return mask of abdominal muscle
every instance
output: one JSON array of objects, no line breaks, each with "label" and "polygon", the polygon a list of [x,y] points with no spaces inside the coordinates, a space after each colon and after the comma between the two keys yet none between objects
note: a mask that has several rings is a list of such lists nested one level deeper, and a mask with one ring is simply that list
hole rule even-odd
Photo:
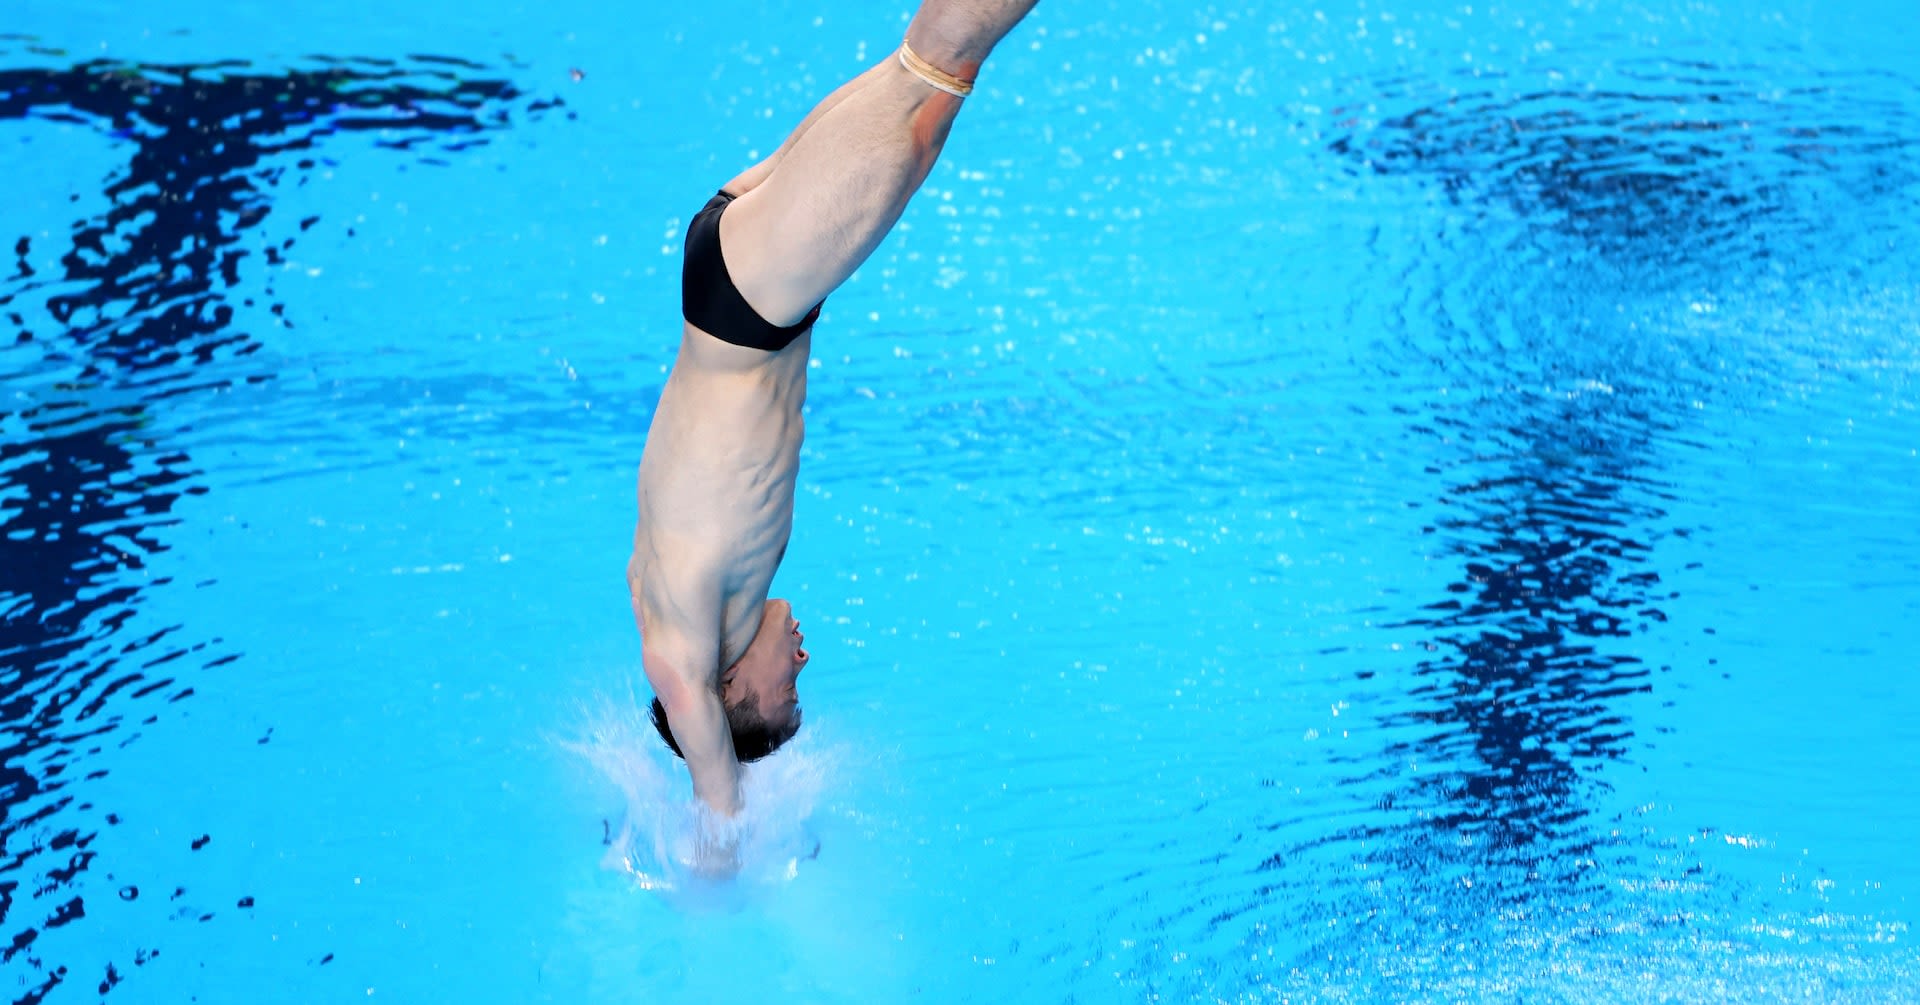
[{"label": "abdominal muscle", "polygon": [[790,533],[799,450],[804,434],[802,411],[810,337],[805,335],[781,351],[769,353],[723,343],[688,324],[678,357],[655,412],[639,470],[639,516],[629,572],[645,630],[654,619],[693,616],[718,608],[719,626],[688,626],[721,632],[716,674],[743,656],[758,628],[767,591],[785,551]]}]

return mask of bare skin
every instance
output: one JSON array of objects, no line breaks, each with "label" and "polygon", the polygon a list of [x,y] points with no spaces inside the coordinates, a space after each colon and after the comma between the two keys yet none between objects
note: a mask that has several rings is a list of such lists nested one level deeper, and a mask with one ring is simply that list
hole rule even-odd
[{"label": "bare skin", "polygon": [[[634,612],[642,634],[644,667],[690,770],[696,797],[721,815],[741,810],[739,770],[724,707],[750,694],[771,722],[798,715],[797,675],[808,659],[786,603],[767,600],[770,585],[790,539],[812,333],[774,353],[732,345],[686,322],[679,351],[650,427],[638,474],[638,520],[627,574]],[[736,198],[719,220],[726,267],[749,306],[774,325],[792,325],[842,283],[882,242],[934,165],[963,101],[912,74],[892,54],[822,100],[773,155],[726,183]],[[925,0],[909,27],[907,42],[927,63],[971,81],[990,52],[1038,0]]]}]

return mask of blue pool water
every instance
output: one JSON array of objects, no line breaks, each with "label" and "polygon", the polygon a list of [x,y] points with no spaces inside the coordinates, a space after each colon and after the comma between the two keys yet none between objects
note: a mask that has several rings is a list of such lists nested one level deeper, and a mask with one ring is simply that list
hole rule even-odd
[{"label": "blue pool water", "polygon": [[647,13],[586,4],[23,3],[0,26],[0,976],[15,1001],[1181,1001],[1920,1001],[1915,935],[1920,778],[1920,78],[1910,68],[1911,11],[1895,2],[1319,5],[1047,4],[998,51],[927,188],[871,262],[831,300],[817,336],[796,536],[778,580],[809,635],[803,736],[749,776],[754,834],[739,882],[705,888],[677,870],[686,783],[637,718],[646,697],[622,577],[641,439],[677,337],[677,241],[690,212],[836,84],[892,47],[905,11],[729,2]]}]

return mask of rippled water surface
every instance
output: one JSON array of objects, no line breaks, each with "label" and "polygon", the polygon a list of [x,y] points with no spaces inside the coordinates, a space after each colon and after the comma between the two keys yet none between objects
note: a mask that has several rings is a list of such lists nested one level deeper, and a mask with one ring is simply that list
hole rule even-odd
[{"label": "rippled water surface", "polygon": [[809,636],[806,733],[752,773],[754,832],[741,882],[704,886],[676,868],[689,829],[684,782],[639,718],[645,692],[622,582],[634,462],[677,337],[677,243],[689,213],[833,86],[891,48],[905,13],[737,4],[673,12],[368,5],[309,12],[196,2],[167,11],[29,1],[0,38],[0,977],[16,1001],[441,1001],[1454,1001],[1888,1001],[1920,998],[1914,938],[1920,699],[1920,95],[1893,4],[1225,7],[1047,5],[997,53],[941,164],[897,231],[829,305],[817,335],[796,537],[778,580]]}]

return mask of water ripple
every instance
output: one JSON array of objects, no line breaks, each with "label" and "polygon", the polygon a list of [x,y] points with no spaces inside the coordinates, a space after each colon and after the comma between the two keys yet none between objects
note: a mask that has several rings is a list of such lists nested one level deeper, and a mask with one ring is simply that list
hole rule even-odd
[{"label": "water ripple", "polygon": [[[1222,510],[1249,493],[1323,506],[1327,494],[1280,455],[1320,442],[1348,452],[1337,473],[1343,493],[1372,472],[1407,479],[1356,504],[1403,502],[1415,519],[1419,565],[1342,615],[1366,627],[1353,646],[1325,645],[1316,655],[1352,674],[1347,688],[1296,680],[1305,693],[1345,692],[1303,747],[1227,745],[1252,763],[1192,756],[1143,722],[1142,756],[1207,793],[1190,806],[1140,796],[1116,801],[1166,820],[1159,828],[1114,809],[1108,861],[1151,863],[1089,882],[1101,915],[1093,935],[1045,940],[1044,954],[1101,973],[1080,985],[1092,1001],[1109,976],[1134,993],[1186,1001],[1272,990],[1307,1001],[1504,994],[1598,1000],[1712,997],[1695,968],[1790,998],[1911,985],[1911,955],[1897,949],[1902,927],[1820,889],[1773,889],[1766,874],[1807,868],[1745,836],[1722,834],[1655,805],[1621,806],[1644,792],[1636,777],[1676,730],[1705,727],[1653,711],[1723,673],[1720,660],[1682,642],[1670,621],[1702,624],[1699,561],[1722,532],[1707,514],[1781,491],[1766,478],[1716,481],[1702,470],[1797,461],[1743,437],[1847,425],[1829,457],[1875,485],[1910,469],[1916,339],[1910,209],[1920,188],[1920,90],[1891,74],[1821,73],[1799,83],[1770,66],[1650,60],[1609,65],[1603,79],[1471,69],[1452,79],[1404,76],[1348,84],[1378,97],[1370,114],[1327,132],[1365,210],[1363,272],[1392,278],[1356,287],[1343,323],[1367,343],[1356,364],[1373,372],[1345,416],[1262,442],[1282,416],[1297,423],[1304,399],[1260,369],[1156,374],[1148,383],[1187,403],[1174,425],[1133,421],[1091,472],[1142,475],[1155,489],[1106,491],[1127,512]],[[1074,376],[1036,373],[1056,442],[1099,457],[1082,425],[1144,414],[1147,395],[1120,379],[1081,394]],[[1871,488],[1859,532],[1890,532],[1911,494]],[[1217,739],[1239,712],[1231,698],[1185,703]],[[1354,462],[1368,433],[1419,464]],[[1209,477],[1201,443],[1236,445],[1219,478]],[[1814,524],[1837,519],[1831,508],[1802,504],[1782,518]],[[1186,659],[1189,686],[1216,669],[1205,655]],[[992,418],[998,442],[1021,443],[1015,421]],[[1876,573],[1890,583],[1904,574],[1881,558]],[[1632,944],[1634,963],[1606,957]]]},{"label": "water ripple", "polygon": [[[209,492],[206,471],[183,444],[189,437],[160,403],[273,380],[273,367],[252,360],[262,343],[235,324],[236,309],[273,297],[273,284],[247,280],[259,265],[281,266],[294,237],[268,243],[259,238],[279,185],[302,183],[331,138],[356,134],[425,161],[454,156],[485,132],[507,124],[524,96],[504,81],[469,77],[475,66],[438,60],[405,62],[322,59],[303,69],[256,69],[239,62],[197,66],[131,65],[100,61],[35,68],[0,68],[0,120],[76,125],[106,135],[126,160],[103,173],[104,212],[73,221],[53,248],[42,234],[20,234],[13,243],[13,275],[0,282],[0,307],[16,330],[0,354],[0,374],[10,393],[0,404],[0,612],[0,711],[0,847],[0,923],[6,926],[0,957],[19,976],[26,1001],[39,1001],[75,973],[106,965],[102,995],[156,950],[105,960],[73,958],[51,934],[88,913],[100,829],[124,822],[111,808],[87,802],[85,784],[106,774],[100,754],[132,742],[165,704],[188,698],[197,675],[241,659],[219,641],[142,613],[167,591],[190,588],[161,573],[182,499]],[[103,863],[109,878],[139,873],[134,863]],[[269,310],[285,326],[283,305]]]}]

